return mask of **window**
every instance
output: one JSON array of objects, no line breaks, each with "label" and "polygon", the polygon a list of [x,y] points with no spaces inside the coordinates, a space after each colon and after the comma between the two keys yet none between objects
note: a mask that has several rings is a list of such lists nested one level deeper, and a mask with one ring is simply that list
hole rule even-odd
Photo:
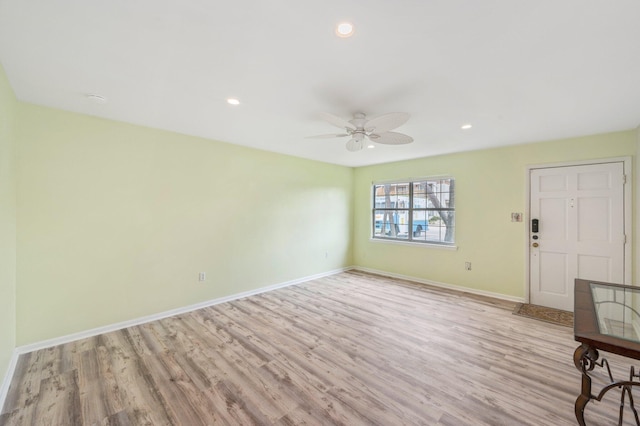
[{"label": "window", "polygon": [[455,182],[453,178],[429,178],[422,180],[373,184],[372,238],[376,239],[393,240],[450,245],[454,244],[455,214]]}]

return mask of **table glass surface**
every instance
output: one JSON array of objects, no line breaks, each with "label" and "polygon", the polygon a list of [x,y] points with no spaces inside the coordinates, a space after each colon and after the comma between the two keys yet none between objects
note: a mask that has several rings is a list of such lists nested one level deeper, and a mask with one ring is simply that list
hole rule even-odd
[{"label": "table glass surface", "polygon": [[595,283],[590,283],[590,286],[600,334],[602,334],[640,343],[640,288],[616,287]]}]

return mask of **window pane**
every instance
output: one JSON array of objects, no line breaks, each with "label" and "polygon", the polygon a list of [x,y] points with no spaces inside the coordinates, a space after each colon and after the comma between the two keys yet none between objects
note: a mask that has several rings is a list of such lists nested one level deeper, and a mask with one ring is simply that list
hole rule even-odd
[{"label": "window pane", "polygon": [[428,240],[438,242],[454,243],[455,213],[451,211],[447,212],[442,212],[438,213],[430,212],[429,227],[430,227]]},{"label": "window pane", "polygon": [[413,201],[412,208],[427,208],[427,201],[426,182],[417,182],[413,184]]},{"label": "window pane", "polygon": [[443,208],[453,208],[452,201],[453,194],[452,191],[453,187],[451,184],[452,179],[444,179],[439,182],[440,201]]},{"label": "window pane", "polygon": [[[397,224],[398,224],[396,237],[398,238],[407,239],[409,236],[409,210],[408,209],[404,210],[397,210],[396,213]],[[407,195],[406,207],[410,206],[409,205],[409,200]],[[406,188],[408,192],[408,184]]]},{"label": "window pane", "polygon": [[374,237],[391,238],[407,238],[408,234],[408,210],[374,210]]},{"label": "window pane", "polygon": [[409,208],[409,183],[400,183],[398,184],[388,184],[374,185],[375,203],[375,208]]},{"label": "window pane", "polygon": [[385,204],[384,187],[377,185],[374,188],[374,207],[377,208],[383,208],[387,206]]},{"label": "window pane", "polygon": [[439,184],[439,197],[441,205],[441,207],[445,208],[449,207],[449,187],[448,183],[444,183],[447,181],[440,181]]},{"label": "window pane", "polygon": [[382,185],[375,185],[374,187],[375,207],[378,208],[384,208],[386,207],[384,186]]},{"label": "window pane", "polygon": [[374,237],[379,237],[384,236],[383,229],[387,229],[388,224],[385,221],[385,212],[376,210],[374,213],[374,228],[373,226]]},{"label": "window pane", "polygon": [[413,213],[412,234],[412,238],[417,241],[425,241],[429,227],[427,217],[427,211],[423,210],[419,211],[414,211]]},{"label": "window pane", "polygon": [[402,208],[406,209],[410,208],[409,203],[410,192],[409,187],[409,183],[396,184],[397,202],[396,208]]}]

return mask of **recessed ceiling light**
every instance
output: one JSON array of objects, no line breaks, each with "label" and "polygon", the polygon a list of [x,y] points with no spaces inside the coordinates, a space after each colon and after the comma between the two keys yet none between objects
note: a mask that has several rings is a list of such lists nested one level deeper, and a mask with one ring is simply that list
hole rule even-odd
[{"label": "recessed ceiling light", "polygon": [[470,124],[465,124],[461,126],[461,129],[466,130],[470,129],[471,127],[472,129],[472,125]]},{"label": "recessed ceiling light", "polygon": [[103,104],[107,102],[107,100],[105,97],[95,94],[86,94],[85,97],[89,100],[96,103]]},{"label": "recessed ceiling light", "polygon": [[340,37],[344,38],[352,36],[354,32],[354,27],[352,26],[354,25],[349,22],[340,22],[336,27],[336,34]]},{"label": "recessed ceiling light", "polygon": [[374,146],[376,145],[370,144],[366,147],[369,149],[372,149],[376,147]]},{"label": "recessed ceiling light", "polygon": [[227,101],[228,104],[233,105],[239,105],[240,103],[240,101],[238,99],[234,98],[228,98]]}]

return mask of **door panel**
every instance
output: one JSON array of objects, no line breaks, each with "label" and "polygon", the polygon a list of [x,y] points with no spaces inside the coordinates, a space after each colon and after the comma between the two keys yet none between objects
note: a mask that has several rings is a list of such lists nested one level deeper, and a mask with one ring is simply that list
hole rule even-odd
[{"label": "door panel", "polygon": [[624,283],[624,167],[622,162],[609,163],[530,170],[530,209],[531,219],[539,219],[539,233],[530,232],[530,303],[573,311],[573,283],[575,278],[581,278],[609,282]]},{"label": "door panel", "polygon": [[610,259],[607,257],[583,255],[578,255],[578,267],[579,275],[585,276],[592,280],[597,281],[608,282],[610,276],[612,276],[611,265]]},{"label": "door panel", "polygon": [[541,276],[539,282],[539,292],[543,294],[558,295],[566,296],[568,291],[567,284],[568,261],[566,253],[555,253],[547,251],[541,253],[541,263],[545,265],[545,269],[540,272]]},{"label": "door panel", "polygon": [[[578,216],[578,222],[577,235],[578,241],[584,242],[588,241],[607,242],[611,241],[611,202],[610,198],[604,197],[586,197],[578,200],[578,208],[581,213]],[[598,226],[593,226],[593,224],[598,224]]]},{"label": "door panel", "polygon": [[592,172],[588,173],[577,173],[578,183],[578,190],[587,190],[610,189],[612,185],[610,173],[606,172]]},{"label": "door panel", "polygon": [[558,174],[554,171],[547,175],[542,175],[538,176],[539,182],[539,191],[547,193],[551,192],[564,191],[568,190],[568,177],[563,174]]},{"label": "door panel", "polygon": [[548,220],[541,223],[540,226],[540,231],[545,233],[546,238],[550,241],[566,242],[569,236],[568,233],[568,213],[565,198],[545,198],[540,200],[540,211],[545,212],[545,215],[553,217],[557,219],[552,221]]}]

